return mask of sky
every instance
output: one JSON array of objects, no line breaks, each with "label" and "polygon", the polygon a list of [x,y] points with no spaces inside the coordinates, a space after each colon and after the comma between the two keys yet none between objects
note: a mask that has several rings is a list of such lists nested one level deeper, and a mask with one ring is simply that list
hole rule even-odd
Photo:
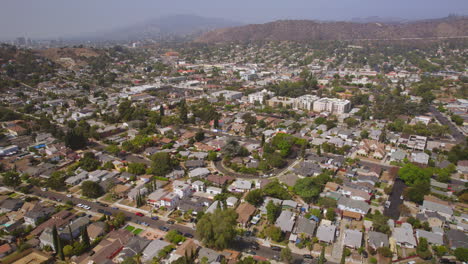
[{"label": "sky", "polygon": [[468,15],[468,0],[174,0],[170,1],[152,0],[0,0],[0,39],[12,39],[20,36],[34,38],[51,38],[75,36],[108,30],[116,29],[164,16],[179,14],[187,14],[226,19],[242,23],[263,23],[280,19],[347,20],[358,17],[378,16],[383,17],[396,17],[410,20],[445,17],[450,14]]}]

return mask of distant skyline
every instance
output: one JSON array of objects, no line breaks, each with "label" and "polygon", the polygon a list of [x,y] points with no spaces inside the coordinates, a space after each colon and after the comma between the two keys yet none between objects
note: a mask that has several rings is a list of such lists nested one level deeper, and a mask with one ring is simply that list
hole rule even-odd
[{"label": "distant skyline", "polygon": [[55,0],[15,0],[13,1],[3,1],[0,5],[0,40],[13,39],[17,37],[44,38],[73,37],[98,32],[117,29],[164,16],[179,14],[187,14],[207,17],[222,18],[246,24],[251,23],[262,23],[282,19],[334,20],[339,21],[376,16],[385,18],[390,17],[414,20],[446,17],[450,14],[468,15],[468,0],[462,0],[354,0],[238,0],[234,1],[216,0],[179,0],[171,1],[149,0],[81,0],[77,1]]}]

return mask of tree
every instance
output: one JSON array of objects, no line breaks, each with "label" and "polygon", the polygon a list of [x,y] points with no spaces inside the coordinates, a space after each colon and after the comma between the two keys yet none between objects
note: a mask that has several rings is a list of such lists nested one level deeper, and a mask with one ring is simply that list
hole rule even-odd
[{"label": "tree", "polygon": [[178,232],[178,231],[174,229],[172,230],[171,230],[166,234],[165,239],[176,245],[181,242],[185,241],[185,237]]},{"label": "tree", "polygon": [[334,221],[336,216],[335,210],[331,209],[333,208],[328,208],[330,209],[327,209],[326,216],[327,220]]},{"label": "tree", "polygon": [[82,148],[86,147],[87,143],[87,139],[84,135],[84,134],[80,132],[76,132],[74,128],[66,133],[64,141],[66,146],[74,150],[82,149]]},{"label": "tree", "polygon": [[63,247],[63,254],[67,257],[69,257],[73,255],[73,250],[74,252],[73,246],[69,245],[67,245]]},{"label": "tree", "polygon": [[52,231],[52,236],[54,249],[57,254],[58,252],[59,241],[58,243],[59,238],[56,226],[54,224]]},{"label": "tree", "polygon": [[160,116],[163,117],[165,114],[164,110],[164,106],[162,105],[161,104],[159,108],[160,112]]},{"label": "tree", "polygon": [[367,139],[369,136],[369,132],[366,130],[362,130],[360,134],[360,137],[363,139]]},{"label": "tree", "polygon": [[160,152],[156,153],[151,156],[152,164],[151,170],[152,174],[153,174],[157,176],[163,176],[172,171],[175,162],[177,162],[178,161],[173,161],[169,153],[165,152]]},{"label": "tree", "polygon": [[291,263],[292,259],[293,259],[291,250],[288,246],[286,247],[281,249],[280,257],[283,262],[287,263]]},{"label": "tree", "polygon": [[238,215],[234,210],[230,209],[222,210],[218,208],[214,213],[210,213],[204,214],[198,222],[196,228],[197,233],[199,236],[201,241],[208,247],[217,249],[222,250],[228,247],[230,243],[234,240],[236,233],[235,229],[237,224],[237,219]]},{"label": "tree", "polygon": [[318,264],[324,264],[326,260],[325,257],[325,246],[322,246],[321,254],[320,255],[318,260]]},{"label": "tree", "polygon": [[430,169],[426,168],[421,168],[411,163],[406,163],[403,167],[399,169],[398,173],[400,177],[406,184],[410,186],[419,183],[429,183],[432,173]]},{"label": "tree", "polygon": [[65,258],[63,250],[63,246],[62,242],[63,243],[60,237],[58,237],[58,251],[57,253],[60,259],[62,260],[66,259]]},{"label": "tree", "polygon": [[311,202],[315,199],[318,198],[322,190],[321,186],[316,183],[315,178],[312,178],[309,177],[305,178],[299,179],[293,187],[294,192],[302,198],[307,202]]},{"label": "tree", "polygon": [[5,173],[4,172],[2,181],[5,186],[12,187],[15,189],[17,187],[21,184],[21,179],[19,173],[18,173],[15,171],[9,171]]},{"label": "tree", "polygon": [[130,163],[127,168],[127,171],[132,174],[139,175],[141,175],[145,173],[146,171],[146,165],[143,163]]},{"label": "tree", "polygon": [[100,164],[99,160],[95,157],[94,153],[90,152],[85,152],[87,153],[84,153],[83,157],[79,162],[79,166],[83,169],[87,171],[93,171],[97,169],[100,165]]},{"label": "tree", "polygon": [[90,198],[96,198],[100,197],[103,193],[103,189],[102,188],[97,182],[89,181],[84,181],[81,185],[82,195],[83,195]]},{"label": "tree", "polygon": [[274,180],[264,186],[262,190],[264,195],[276,198],[283,200],[287,200],[291,199],[291,196],[286,187],[284,187],[278,180]]},{"label": "tree", "polygon": [[245,200],[249,203],[255,206],[258,206],[262,204],[263,202],[263,195],[262,190],[258,189],[255,189],[251,191],[246,195]]},{"label": "tree", "polygon": [[429,249],[428,243],[426,238],[422,237],[420,237],[419,240],[419,242],[417,246],[416,251],[421,258],[424,259],[430,259],[432,256],[432,254]]},{"label": "tree", "polygon": [[275,204],[271,199],[266,206],[267,214],[267,218],[270,224],[271,222],[271,224],[275,223],[275,222],[277,218],[280,214],[282,210],[281,205],[277,204]]},{"label": "tree", "polygon": [[439,246],[433,246],[433,248],[432,248],[434,253],[439,257],[441,257],[445,255],[448,251],[448,250],[445,246],[441,245]]},{"label": "tree", "polygon": [[212,161],[216,161],[218,157],[216,152],[214,151],[209,151],[207,158],[207,160]]},{"label": "tree", "polygon": [[59,190],[65,187],[65,181],[64,172],[62,171],[56,171],[54,172],[53,172],[49,178],[48,178],[46,183],[48,187],[53,189],[55,190]]},{"label": "tree", "polygon": [[413,202],[421,204],[424,200],[424,196],[430,193],[430,188],[429,184],[424,182],[419,182],[421,183],[415,184],[411,187],[405,189],[403,193],[404,197],[409,200]]},{"label": "tree", "polygon": [[87,229],[85,226],[83,229],[82,227],[81,234],[81,240],[83,244],[86,248],[89,248],[90,246],[90,239],[88,234]]},{"label": "tree", "polygon": [[372,215],[373,226],[375,231],[388,234],[390,233],[390,228],[387,222],[389,218],[383,215],[378,211],[377,210],[373,216]]},{"label": "tree", "polygon": [[278,242],[282,241],[283,237],[283,235],[282,231],[279,227],[272,225],[268,227],[267,226],[266,233],[273,241]]},{"label": "tree", "polygon": [[187,123],[188,121],[188,112],[187,105],[185,99],[183,99],[180,104],[180,110],[179,117],[182,121],[183,123]]},{"label": "tree", "polygon": [[466,248],[458,248],[454,250],[454,255],[457,259],[457,260],[461,261],[466,262],[468,261],[468,249]]},{"label": "tree", "polygon": [[203,141],[205,139],[205,135],[203,131],[198,131],[195,135],[195,140],[198,142]]},{"label": "tree", "polygon": [[379,247],[377,250],[378,253],[382,256],[387,258],[391,258],[393,255],[393,253],[389,247]]}]

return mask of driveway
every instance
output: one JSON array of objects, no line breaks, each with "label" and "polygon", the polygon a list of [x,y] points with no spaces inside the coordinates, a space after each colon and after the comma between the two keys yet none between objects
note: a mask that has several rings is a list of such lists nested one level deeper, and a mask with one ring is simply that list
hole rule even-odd
[{"label": "driveway", "polygon": [[392,192],[388,200],[389,201],[391,202],[389,208],[385,208],[384,211],[384,215],[396,220],[400,217],[400,205],[403,204],[403,200],[399,198],[403,195],[403,190],[407,187],[401,179],[397,178],[395,181],[392,191]]}]

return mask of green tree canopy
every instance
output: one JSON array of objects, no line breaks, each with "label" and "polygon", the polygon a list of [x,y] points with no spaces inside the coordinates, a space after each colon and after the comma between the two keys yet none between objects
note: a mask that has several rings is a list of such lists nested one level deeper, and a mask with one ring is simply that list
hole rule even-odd
[{"label": "green tree canopy", "polygon": [[90,198],[96,198],[100,197],[103,193],[103,189],[102,188],[97,182],[89,181],[84,181],[81,185],[82,195],[83,195]]},{"label": "green tree canopy", "polygon": [[230,209],[223,210],[218,208],[214,213],[210,213],[204,214],[198,222],[196,228],[197,233],[199,236],[201,241],[208,247],[213,248],[218,250],[222,250],[228,247],[235,237],[236,233],[237,218],[238,216],[234,210]]}]

